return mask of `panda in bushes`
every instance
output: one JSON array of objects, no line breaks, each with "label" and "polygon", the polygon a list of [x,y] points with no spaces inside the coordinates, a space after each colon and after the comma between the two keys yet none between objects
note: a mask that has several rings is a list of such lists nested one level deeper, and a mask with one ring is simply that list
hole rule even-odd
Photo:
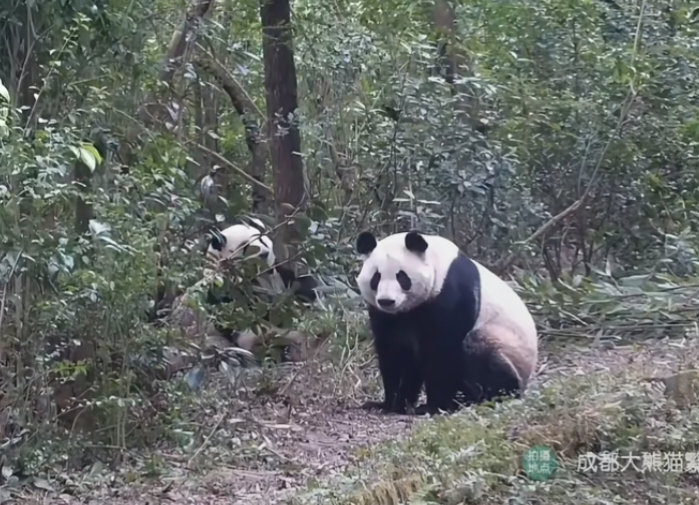
[{"label": "panda in bushes", "polygon": [[[289,289],[296,299],[307,304],[311,304],[317,300],[316,290],[318,284],[314,277],[310,275],[296,276],[291,268],[281,265],[276,265],[273,243],[268,236],[263,223],[256,219],[250,219],[249,223],[234,224],[222,230],[215,229],[211,230],[206,254],[208,259],[221,262],[233,259],[252,258],[260,258],[266,267],[252,282],[254,287],[267,294],[270,300],[284,291]],[[207,303],[215,305],[232,302],[232,298],[225,292],[217,294],[211,287],[207,293]]]},{"label": "panda in bushes", "polygon": [[[538,356],[537,332],[533,319],[524,303],[508,284],[482,265],[463,254],[454,242],[439,236],[422,234],[416,231],[393,234],[378,241],[371,232],[364,231],[356,239],[356,250],[364,261],[356,282],[366,304],[384,388],[384,400],[366,402],[362,408],[397,413],[435,414],[440,411],[452,412],[462,404],[466,405],[510,396],[519,397],[526,387],[534,371]],[[426,392],[426,404],[415,407],[423,384]]]}]

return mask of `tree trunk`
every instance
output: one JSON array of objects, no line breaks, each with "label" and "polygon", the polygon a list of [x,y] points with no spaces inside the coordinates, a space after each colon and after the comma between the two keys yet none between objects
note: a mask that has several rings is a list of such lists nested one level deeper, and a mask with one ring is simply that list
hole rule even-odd
[{"label": "tree trunk", "polygon": [[436,0],[433,6],[433,10],[432,14],[434,27],[438,37],[437,44],[437,51],[436,74],[441,75],[452,87],[453,92],[454,79],[457,68],[457,63],[451,42],[453,42],[455,23],[455,12],[449,3],[444,0]]},{"label": "tree trunk", "polygon": [[[288,248],[291,244],[300,239],[299,230],[293,222],[283,225],[292,216],[303,210],[306,204],[306,187],[303,161],[301,157],[301,139],[295,115],[297,107],[297,82],[293,49],[290,4],[289,0],[261,0],[261,19],[263,34],[263,49],[267,114],[268,120],[271,160],[274,173],[275,203],[277,220],[280,225],[280,242]],[[280,259],[285,260],[291,256],[289,249],[280,249]]]},{"label": "tree trunk", "polygon": [[[176,70],[182,66],[186,59],[189,50],[195,42],[195,36],[204,17],[213,7],[214,0],[196,0],[186,13],[185,18],[178,30],[173,34],[160,71],[160,81],[171,88]],[[168,108],[167,101],[151,92],[146,103],[141,104],[140,113],[147,125],[151,126],[171,124],[173,129],[177,126],[178,120]],[[181,114],[181,106],[176,115]]]},{"label": "tree trunk", "polygon": [[453,95],[460,93],[460,99],[457,105],[458,110],[464,114],[467,121],[475,129],[485,134],[488,127],[479,120],[479,103],[472,90],[465,84],[460,84],[455,80],[461,75],[472,75],[470,58],[468,54],[457,45],[456,14],[454,8],[448,0],[435,0],[432,13],[433,25],[438,37],[437,46],[437,59],[436,70],[437,74],[442,75],[446,82],[450,84]]},{"label": "tree trunk", "polygon": [[92,173],[89,167],[80,160],[76,160],[74,168],[74,181],[78,189],[79,193],[76,199],[75,206],[75,230],[78,235],[84,235],[89,229],[89,222],[94,216],[93,206],[88,202],[89,195],[91,191]]}]

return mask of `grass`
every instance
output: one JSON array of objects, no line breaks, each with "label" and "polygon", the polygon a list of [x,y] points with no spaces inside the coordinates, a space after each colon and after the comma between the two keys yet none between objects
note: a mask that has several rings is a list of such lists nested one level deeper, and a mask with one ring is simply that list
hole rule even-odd
[{"label": "grass", "polygon": [[[592,373],[585,359],[594,364],[599,352],[581,358],[580,366],[544,375],[524,399],[466,409],[458,414],[422,421],[402,440],[383,444],[365,453],[344,476],[307,490],[292,499],[294,505],[328,504],[391,505],[400,503],[421,504],[569,504],[696,503],[696,486],[699,482],[699,468],[692,469],[684,454],[699,451],[699,409],[692,400],[697,378],[691,373],[666,375],[664,381],[649,377],[649,368],[659,362],[671,363],[696,356],[699,345],[692,339],[672,350],[666,341],[609,353],[618,367],[605,366]],[[557,469],[549,479],[537,481],[528,477],[522,462],[527,450],[537,445],[549,447],[556,452]],[[594,455],[595,471],[581,466],[586,453]]]}]

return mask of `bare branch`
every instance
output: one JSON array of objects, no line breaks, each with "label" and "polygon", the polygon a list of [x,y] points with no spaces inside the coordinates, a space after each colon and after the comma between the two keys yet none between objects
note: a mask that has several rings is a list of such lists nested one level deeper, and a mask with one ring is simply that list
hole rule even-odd
[{"label": "bare branch", "polygon": [[196,4],[187,13],[185,18],[179,30],[173,34],[169,48],[164,59],[163,66],[161,71],[160,78],[163,82],[170,83],[175,71],[181,64],[187,48],[190,34],[194,32],[201,20],[212,7],[214,0],[197,0]]},{"label": "bare branch", "polygon": [[257,185],[271,194],[275,193],[273,189],[262,182],[255,179],[244,170],[225,158],[220,154],[197,142],[190,142],[198,148],[216,158],[218,161],[227,166],[245,178],[254,185]]}]

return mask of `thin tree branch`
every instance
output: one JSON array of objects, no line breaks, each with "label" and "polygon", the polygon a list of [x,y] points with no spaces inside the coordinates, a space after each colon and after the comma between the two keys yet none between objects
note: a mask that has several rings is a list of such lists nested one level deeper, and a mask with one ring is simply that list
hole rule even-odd
[{"label": "thin tree branch", "polygon": [[174,33],[168,50],[164,59],[163,66],[160,76],[160,80],[169,84],[173,76],[176,69],[181,65],[183,56],[186,50],[189,36],[198,25],[201,20],[212,7],[214,0],[198,0],[186,15],[185,19],[179,29]]},{"label": "thin tree branch", "polygon": [[274,190],[262,182],[257,180],[244,170],[225,158],[220,154],[214,151],[200,143],[196,142],[188,142],[189,144],[193,144],[198,148],[215,157],[219,161],[233,170],[245,178],[251,183],[260,187],[273,194]]},{"label": "thin tree branch", "polygon": [[265,116],[232,73],[227,70],[218,60],[206,51],[204,47],[198,44],[198,48],[202,54],[195,61],[195,65],[211,73],[218,82],[223,90],[229,97],[245,128],[246,136],[246,143],[251,156],[248,174],[258,182],[252,189],[252,207],[255,212],[263,210],[269,203],[268,195],[259,191],[264,180],[268,155],[266,145],[262,142],[260,125],[254,115],[258,114],[264,124]]}]

